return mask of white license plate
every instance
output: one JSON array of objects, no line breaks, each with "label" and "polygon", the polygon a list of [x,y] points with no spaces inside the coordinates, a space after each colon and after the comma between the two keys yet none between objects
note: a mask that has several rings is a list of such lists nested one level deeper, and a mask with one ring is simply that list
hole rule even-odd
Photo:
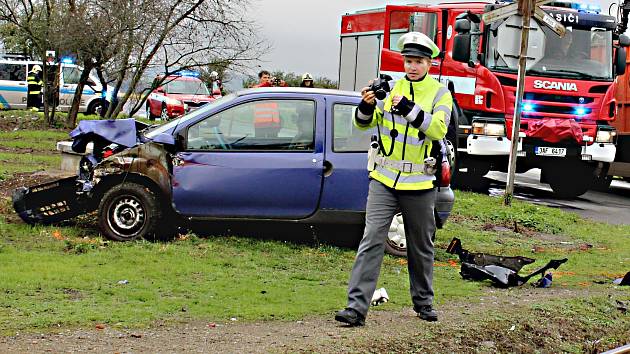
[{"label": "white license plate", "polygon": [[539,156],[548,156],[561,157],[565,157],[566,155],[566,148],[550,147],[535,147],[535,154]]}]

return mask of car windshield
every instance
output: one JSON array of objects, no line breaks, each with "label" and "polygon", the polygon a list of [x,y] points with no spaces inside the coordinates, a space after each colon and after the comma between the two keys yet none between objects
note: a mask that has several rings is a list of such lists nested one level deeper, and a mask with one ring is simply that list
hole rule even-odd
[{"label": "car windshield", "polygon": [[212,109],[218,105],[227,103],[233,100],[237,97],[234,93],[221,98],[206,104],[205,104],[198,109],[191,112],[177,119],[171,121],[165,124],[156,126],[149,128],[144,134],[145,137],[152,139],[158,135],[162,133],[168,133],[172,134],[175,127],[182,125],[189,121],[196,120],[200,116],[204,116]]},{"label": "car windshield", "polygon": [[166,89],[167,93],[172,94],[178,94],[201,95],[209,95],[208,89],[204,83],[200,81],[192,80],[176,80],[171,81],[166,84]]},{"label": "car windshield", "polygon": [[[594,27],[586,29],[567,26],[565,35],[562,39],[549,28],[535,24],[536,31],[531,32],[528,50],[527,74],[535,76],[555,77],[571,79],[594,80],[613,80],[612,49],[612,30]],[[518,51],[520,34],[516,41],[513,37],[516,33],[507,22],[490,29],[488,37],[488,56],[487,60],[488,68],[495,71],[516,73],[518,69]]]}]

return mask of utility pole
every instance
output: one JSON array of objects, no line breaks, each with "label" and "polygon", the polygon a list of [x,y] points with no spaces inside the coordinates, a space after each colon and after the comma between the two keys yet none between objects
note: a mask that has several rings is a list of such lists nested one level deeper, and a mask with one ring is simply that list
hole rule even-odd
[{"label": "utility pole", "polygon": [[485,23],[489,23],[495,21],[517,14],[522,17],[521,28],[521,36],[518,66],[518,76],[511,140],[511,148],[509,156],[508,175],[504,199],[504,205],[511,206],[511,202],[513,197],[515,173],[518,148],[523,95],[524,95],[525,75],[527,68],[527,55],[529,43],[529,35],[531,19],[533,15],[538,21],[552,29],[558,36],[563,37],[566,30],[562,25],[542,10],[539,6],[552,1],[550,0],[518,0],[518,4],[511,4],[486,13],[482,17]]}]

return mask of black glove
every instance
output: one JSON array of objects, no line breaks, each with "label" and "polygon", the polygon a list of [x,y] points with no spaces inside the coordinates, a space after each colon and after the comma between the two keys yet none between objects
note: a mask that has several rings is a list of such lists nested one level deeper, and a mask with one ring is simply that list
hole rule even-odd
[{"label": "black glove", "polygon": [[415,104],[414,102],[409,100],[405,97],[403,96],[399,103],[393,107],[396,112],[396,114],[399,114],[404,117],[408,116],[414,108]]}]

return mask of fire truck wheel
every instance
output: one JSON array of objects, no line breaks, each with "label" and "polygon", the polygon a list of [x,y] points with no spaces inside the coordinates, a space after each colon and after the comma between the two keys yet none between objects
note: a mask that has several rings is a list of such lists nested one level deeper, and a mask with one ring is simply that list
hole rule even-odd
[{"label": "fire truck wheel", "polygon": [[166,105],[163,105],[161,111],[160,119],[163,121],[165,121],[169,120],[170,117],[169,117]]},{"label": "fire truck wheel", "polygon": [[98,209],[100,228],[107,238],[118,241],[129,241],[141,238],[150,239],[155,239],[158,231],[160,222],[163,218],[163,214],[160,201],[157,195],[147,187],[139,184],[129,182],[125,182],[117,185],[104,194]]},{"label": "fire truck wheel", "polygon": [[407,256],[406,239],[404,228],[403,218],[401,213],[397,213],[394,217],[390,226],[386,240],[385,245],[385,252],[395,256],[405,257]]},{"label": "fire truck wheel", "polygon": [[595,167],[585,163],[576,163],[566,164],[561,163],[548,166],[542,171],[545,175],[545,180],[548,182],[556,197],[564,199],[572,199],[586,193],[593,184]]}]

